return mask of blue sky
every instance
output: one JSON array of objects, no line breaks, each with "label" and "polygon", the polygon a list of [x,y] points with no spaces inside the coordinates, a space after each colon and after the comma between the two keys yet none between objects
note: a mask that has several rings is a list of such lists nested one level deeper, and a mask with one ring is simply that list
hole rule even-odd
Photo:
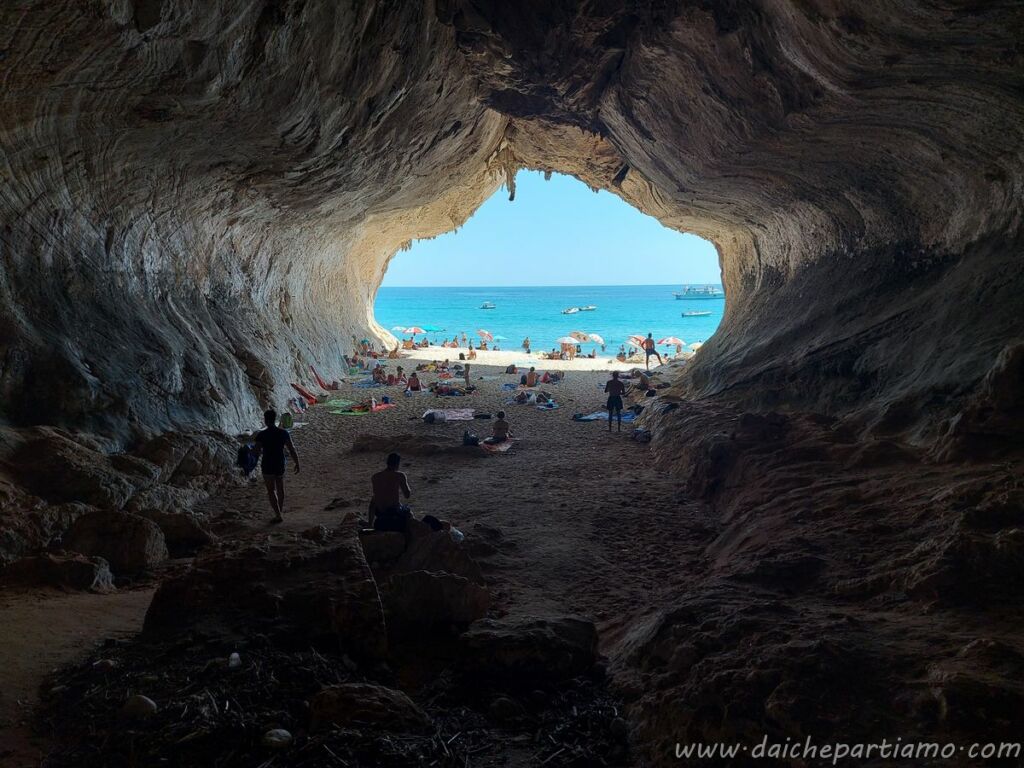
[{"label": "blue sky", "polygon": [[718,257],[713,245],[699,237],[672,231],[606,191],[595,193],[573,177],[556,175],[546,182],[542,173],[521,171],[518,175],[516,200],[509,203],[506,189],[500,188],[458,231],[413,243],[411,250],[395,255],[384,278],[383,286],[519,286],[720,283]]}]

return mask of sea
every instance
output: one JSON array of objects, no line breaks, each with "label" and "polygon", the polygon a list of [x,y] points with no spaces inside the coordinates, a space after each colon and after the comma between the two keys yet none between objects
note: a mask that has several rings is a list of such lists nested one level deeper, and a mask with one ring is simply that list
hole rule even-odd
[{"label": "sea", "polygon": [[[428,338],[438,343],[464,331],[476,345],[478,329],[492,333],[501,350],[518,350],[527,335],[535,352],[557,347],[556,340],[575,331],[598,334],[605,340],[605,354],[616,354],[623,343],[629,349],[628,336],[653,334],[655,340],[673,336],[689,344],[704,342],[715,332],[723,316],[724,298],[676,299],[672,292],[682,290],[680,285],[620,286],[486,287],[383,287],[379,289],[374,308],[377,321],[397,336],[403,335],[396,329],[416,326],[426,329]],[[561,313],[564,308],[596,305],[596,310],[567,315]],[[586,355],[594,348],[602,355],[600,345],[584,343],[581,348]],[[681,315],[688,311],[711,312],[707,315],[687,317]],[[481,309],[485,302],[494,303],[495,309]]]}]

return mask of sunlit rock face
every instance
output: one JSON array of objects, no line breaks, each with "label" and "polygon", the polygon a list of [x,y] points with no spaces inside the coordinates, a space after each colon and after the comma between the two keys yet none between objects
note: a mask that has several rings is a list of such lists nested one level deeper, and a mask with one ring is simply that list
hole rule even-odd
[{"label": "sunlit rock face", "polygon": [[7,3],[0,16],[2,268],[2,418],[11,423],[57,423],[128,437],[173,428],[237,429],[261,406],[280,400],[312,362],[330,377],[354,334],[387,334],[372,322],[372,299],[391,255],[410,238],[434,235],[457,226],[518,166],[570,172],[675,226],[710,237],[719,248],[729,300],[724,325],[685,378],[687,395],[722,396],[759,408],[791,405],[854,416],[865,429],[889,420],[916,437],[935,437],[1022,327],[1021,237],[1022,15],[1014,2],[944,7],[843,2],[595,3],[444,0],[422,3],[108,1]]}]

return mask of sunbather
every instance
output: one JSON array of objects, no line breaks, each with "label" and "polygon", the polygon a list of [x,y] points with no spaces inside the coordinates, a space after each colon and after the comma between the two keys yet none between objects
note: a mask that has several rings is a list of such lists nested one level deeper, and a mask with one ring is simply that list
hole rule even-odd
[{"label": "sunbather", "polygon": [[422,391],[422,386],[417,373],[413,371],[408,378],[407,387],[407,391],[416,392]]},{"label": "sunbather", "polygon": [[506,415],[504,411],[499,411],[496,415],[496,419],[493,423],[492,432],[492,436],[485,439],[484,442],[490,444],[497,444],[507,442],[512,436],[509,423],[506,420]]},{"label": "sunbather", "polygon": [[535,368],[531,366],[529,371],[526,376],[526,386],[531,387],[537,386],[538,379],[538,375]]}]

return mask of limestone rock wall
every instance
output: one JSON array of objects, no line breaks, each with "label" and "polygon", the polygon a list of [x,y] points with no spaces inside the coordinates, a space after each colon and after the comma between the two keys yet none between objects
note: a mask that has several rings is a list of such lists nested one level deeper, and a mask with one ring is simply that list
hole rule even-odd
[{"label": "limestone rock wall", "polygon": [[1023,15],[1018,3],[875,2],[752,0],[600,3],[468,0],[333,3],[310,0],[70,0],[6,4],[0,13],[0,420],[16,425],[50,423],[101,432],[126,442],[144,434],[182,428],[239,429],[315,363],[330,378],[354,333],[389,338],[371,319],[373,294],[393,253],[412,238],[435,235],[459,225],[518,166],[570,172],[676,227],[708,236],[719,247],[728,297],[726,320],[680,383],[680,395],[732,399],[752,408],[793,407],[844,415],[865,429],[903,430],[915,440],[940,436],[1006,347],[1022,335],[1021,223]]}]

